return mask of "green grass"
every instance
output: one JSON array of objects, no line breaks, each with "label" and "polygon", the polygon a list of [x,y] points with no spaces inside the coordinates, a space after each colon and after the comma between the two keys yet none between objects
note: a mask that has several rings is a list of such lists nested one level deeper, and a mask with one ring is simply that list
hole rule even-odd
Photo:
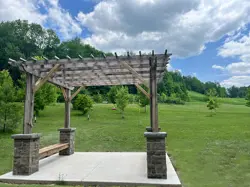
[{"label": "green grass", "polygon": [[[250,118],[250,108],[236,104],[221,104],[216,115],[211,118],[206,107],[206,103],[196,102],[190,102],[185,105],[159,105],[159,123],[162,130],[168,132],[167,143],[167,150],[182,182],[185,187],[248,187],[250,183],[250,128],[249,124]],[[76,151],[145,151],[145,139],[143,135],[145,127],[149,125],[149,112],[144,113],[142,108],[140,113],[137,105],[130,105],[125,112],[125,118],[123,121],[118,111],[111,110],[112,105],[103,104],[99,104],[94,106],[90,121],[85,117],[81,116],[78,111],[72,111],[71,118],[71,126],[77,128],[76,133]],[[46,108],[37,119],[37,123],[34,128],[34,132],[42,132],[41,144],[44,146],[58,142],[58,128],[63,127],[63,120],[64,104],[58,104]],[[13,142],[10,137],[10,134],[0,134],[0,175],[10,170],[12,166]],[[12,185],[0,184],[0,187],[12,187],[18,185]],[[36,187],[39,185],[32,185],[32,187]]]},{"label": "green grass", "polygon": [[[217,98],[218,102],[221,103],[225,104],[240,105],[245,105],[246,101],[244,98]],[[207,101],[207,96],[204,95],[196,92],[190,91],[188,91],[188,94],[190,98],[191,103],[192,102],[203,102]]]}]

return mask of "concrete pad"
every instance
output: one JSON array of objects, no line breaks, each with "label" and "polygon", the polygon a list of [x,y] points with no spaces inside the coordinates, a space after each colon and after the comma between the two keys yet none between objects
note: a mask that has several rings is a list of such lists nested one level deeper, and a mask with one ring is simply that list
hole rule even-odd
[{"label": "concrete pad", "polygon": [[166,155],[167,171],[167,179],[147,179],[147,168],[146,153],[142,152],[77,152],[72,155],[66,156],[53,155],[40,161],[39,166],[39,171],[29,176],[15,176],[10,172],[0,176],[0,181],[9,183],[52,184],[62,182],[71,185],[147,185],[158,185],[172,187],[181,187],[180,181],[173,167],[168,155]]}]

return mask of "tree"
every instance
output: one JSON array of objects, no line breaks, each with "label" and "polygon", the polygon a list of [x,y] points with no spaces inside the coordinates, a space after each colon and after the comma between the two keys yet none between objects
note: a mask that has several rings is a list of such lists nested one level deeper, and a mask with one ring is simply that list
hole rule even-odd
[{"label": "tree", "polygon": [[250,88],[248,88],[247,91],[246,97],[247,103],[246,101],[246,106],[250,107]]},{"label": "tree", "polygon": [[122,114],[122,118],[124,118],[124,110],[128,104],[129,102],[129,97],[128,88],[126,87],[122,87],[124,86],[120,87],[117,91],[116,95],[116,99],[115,99],[117,107],[119,108]]},{"label": "tree", "polygon": [[103,99],[101,94],[100,93],[96,93],[98,94],[93,95],[93,99],[95,103],[102,103]]},{"label": "tree", "polygon": [[91,98],[87,95],[83,94],[79,94],[73,104],[73,108],[76,110],[80,110],[81,111],[83,115],[87,114],[93,106],[93,102]]},{"label": "tree", "polygon": [[207,106],[210,111],[211,109],[211,113],[212,111],[216,112],[216,110],[219,106],[217,100],[214,98],[209,98],[209,100]]},{"label": "tree", "polygon": [[[144,107],[144,112],[146,112],[146,106],[149,105],[149,100],[147,96],[144,95],[146,94],[143,94],[138,88],[137,92],[138,90],[139,101],[139,105],[140,107]],[[149,89],[147,88],[145,87],[147,86],[141,85],[144,90],[148,92]]]},{"label": "tree", "polygon": [[10,130],[12,131],[17,128],[18,125],[21,121],[21,115],[20,106],[16,105],[18,104],[14,102],[16,98],[15,96],[16,94],[16,90],[13,84],[12,78],[10,76],[8,70],[4,70],[0,72],[0,127],[2,128],[3,132],[7,132],[5,131]]},{"label": "tree", "polygon": [[114,105],[116,103],[116,99],[117,91],[119,87],[117,86],[112,86],[110,90],[107,95],[108,97],[109,102],[113,103]]}]

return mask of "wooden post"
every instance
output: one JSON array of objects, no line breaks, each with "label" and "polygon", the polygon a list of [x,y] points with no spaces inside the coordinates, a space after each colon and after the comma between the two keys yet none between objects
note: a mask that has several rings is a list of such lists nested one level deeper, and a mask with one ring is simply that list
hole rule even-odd
[{"label": "wooden post", "polygon": [[157,81],[156,77],[157,69],[157,58],[155,57],[151,57],[149,58],[150,68],[150,120],[151,124],[152,132],[157,132],[159,131],[158,124],[158,112],[157,95]]},{"label": "wooden post", "polygon": [[25,98],[24,113],[23,130],[23,134],[31,134],[32,132],[33,123],[34,107],[34,94],[33,87],[35,83],[35,79],[34,75],[30,74],[31,73],[26,73],[26,93]]},{"label": "wooden post", "polygon": [[70,107],[71,99],[70,101],[71,94],[71,90],[67,89],[65,89],[66,94],[65,105],[65,119],[64,128],[70,128]]}]

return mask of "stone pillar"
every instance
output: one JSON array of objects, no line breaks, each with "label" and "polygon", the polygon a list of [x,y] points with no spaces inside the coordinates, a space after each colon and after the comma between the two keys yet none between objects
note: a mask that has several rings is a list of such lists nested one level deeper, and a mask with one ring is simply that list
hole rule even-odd
[{"label": "stone pillar", "polygon": [[148,178],[152,178],[165,179],[167,178],[167,174],[166,157],[165,143],[165,139],[167,135],[166,132],[145,132],[144,135],[146,137],[147,145],[147,172]]},{"label": "stone pillar", "polygon": [[40,138],[40,134],[18,134],[14,135],[11,136],[14,140],[14,152],[13,171],[13,175],[29,175],[39,170],[39,156]]},{"label": "stone pillar", "polygon": [[69,143],[69,148],[66,149],[59,152],[59,155],[70,155],[74,153],[74,148],[75,142],[74,144],[75,138],[75,128],[61,128],[60,130],[59,128],[60,134],[60,143]]}]

